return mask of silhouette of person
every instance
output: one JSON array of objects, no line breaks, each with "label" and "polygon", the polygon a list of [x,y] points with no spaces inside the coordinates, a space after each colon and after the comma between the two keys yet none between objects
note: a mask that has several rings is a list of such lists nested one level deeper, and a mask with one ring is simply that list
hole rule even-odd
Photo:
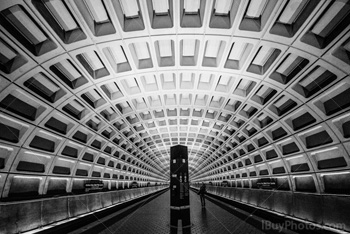
[{"label": "silhouette of person", "polygon": [[197,194],[201,196],[200,197],[202,207],[205,207],[205,198],[206,190],[206,186],[203,182]]}]

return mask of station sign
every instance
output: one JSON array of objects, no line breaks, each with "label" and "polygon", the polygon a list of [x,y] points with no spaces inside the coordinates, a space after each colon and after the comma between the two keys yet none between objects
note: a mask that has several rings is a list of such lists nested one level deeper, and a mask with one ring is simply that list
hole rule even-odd
[{"label": "station sign", "polygon": [[91,191],[95,191],[102,190],[104,186],[103,182],[101,181],[103,180],[87,180],[84,185],[86,192]]},{"label": "station sign", "polygon": [[259,179],[258,179],[257,183],[257,187],[263,189],[273,189],[277,188],[277,179],[275,178],[261,178]]}]

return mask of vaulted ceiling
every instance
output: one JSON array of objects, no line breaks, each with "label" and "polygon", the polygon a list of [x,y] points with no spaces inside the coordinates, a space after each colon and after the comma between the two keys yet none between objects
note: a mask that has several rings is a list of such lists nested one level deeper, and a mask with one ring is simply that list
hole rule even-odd
[{"label": "vaulted ceiling", "polygon": [[[168,181],[170,146],[179,144],[188,146],[190,174],[193,181],[262,176],[272,174],[305,174],[315,176],[322,172],[347,171],[349,163],[349,141],[350,47],[349,36],[350,8],[349,1],[265,0],[38,0],[2,0],[0,4],[0,69],[1,142],[0,147],[3,168],[0,168],[0,184],[13,175],[96,177],[112,180],[122,173],[136,179]],[[45,165],[44,171],[26,170],[30,163]],[[335,167],[320,166],[324,160],[339,160]],[[71,168],[66,176],[57,172],[63,168]],[[85,170],[88,174],[78,174]]]}]

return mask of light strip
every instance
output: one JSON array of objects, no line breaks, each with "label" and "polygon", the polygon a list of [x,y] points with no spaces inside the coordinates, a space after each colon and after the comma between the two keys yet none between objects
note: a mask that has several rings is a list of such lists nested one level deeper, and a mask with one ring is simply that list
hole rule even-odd
[{"label": "light strip", "polygon": [[302,134],[298,134],[298,136],[301,136],[316,130],[322,128],[322,126],[318,125],[320,126],[317,126],[313,128],[301,133]]},{"label": "light strip", "polygon": [[73,145],[79,148],[80,148],[83,146],[79,144],[72,141],[69,141],[69,144]]},{"label": "light strip", "polygon": [[45,0],[45,4],[57,22],[61,27],[64,31],[69,31],[77,28],[78,26],[73,18],[62,1],[63,0]]},{"label": "light strip", "polygon": [[[72,180],[77,181],[85,181],[89,179],[87,179],[75,178]],[[72,220],[71,218],[70,220]],[[87,214],[86,213],[86,215],[87,215]],[[84,214],[84,216],[85,216],[85,215]],[[73,216],[73,218],[74,218],[74,217]]]},{"label": "light strip", "polygon": [[331,147],[333,148],[329,148],[322,150],[316,151],[311,153],[311,155],[322,153],[330,151],[340,149],[337,147]]},{"label": "light strip", "polygon": [[8,151],[12,151],[15,149],[12,148],[1,145],[0,144],[0,149],[4,149]]},{"label": "light strip", "polygon": [[288,138],[282,141],[278,142],[278,144],[282,144],[288,141],[292,140],[292,138]]},{"label": "light strip", "polygon": [[293,178],[301,178],[312,177],[312,175],[300,175],[296,176],[293,176]]},{"label": "light strip", "polygon": [[284,24],[291,24],[295,22],[295,21],[302,11],[307,4],[308,2],[308,0],[290,0],[285,8],[283,12],[279,18],[278,21]]},{"label": "light strip", "polygon": [[276,161],[270,162],[267,163],[269,164],[272,165],[270,164],[275,164],[281,162],[282,160],[281,159]]},{"label": "light strip", "polygon": [[58,135],[54,135],[50,133],[42,131],[41,129],[39,132],[39,133],[46,134],[44,135],[49,136],[56,139],[57,140],[62,140],[62,138],[57,136]]},{"label": "light strip", "polygon": [[302,155],[296,155],[298,156],[289,157],[291,158],[286,158],[287,162],[288,161],[300,158],[304,158],[304,156]]},{"label": "light strip", "polygon": [[37,179],[42,180],[42,177],[38,177],[28,176],[17,176],[17,175],[12,178],[15,178],[30,179]]},{"label": "light strip", "polygon": [[11,22],[19,31],[31,44],[36,45],[43,42],[47,40],[47,38],[44,34],[29,17],[19,6],[20,5],[15,5],[11,7],[10,6],[9,10],[12,14],[7,15],[7,17]]},{"label": "light strip", "polygon": [[70,163],[74,163],[75,161],[67,159],[62,158],[58,158],[59,161],[65,161]]},{"label": "light strip", "polygon": [[86,6],[91,17],[92,17],[95,22],[99,23],[103,23],[109,21],[107,13],[105,8],[102,2],[102,0],[83,0]]},{"label": "light strip", "polygon": [[50,180],[64,180],[68,181],[69,179],[68,178],[58,177],[50,177]]},{"label": "light strip", "polygon": [[2,42],[2,40],[0,40],[0,52],[1,50],[0,55],[1,53],[0,60],[0,64],[4,64],[13,59],[18,55],[9,47]]},{"label": "light strip", "polygon": [[350,172],[346,171],[347,172],[336,172],[324,173],[320,174],[321,176],[322,177],[326,175],[326,176],[329,175],[341,175],[350,174]]},{"label": "light strip", "polygon": [[119,0],[124,14],[126,17],[133,18],[137,16],[138,16],[139,12],[139,8],[137,2],[137,0]]},{"label": "light strip", "polygon": [[23,153],[35,156],[44,157],[44,158],[51,159],[51,157],[46,155],[41,154],[32,152],[30,151],[26,151]]},{"label": "light strip", "polygon": [[10,118],[4,115],[0,114],[0,116],[1,118],[11,122],[12,123],[13,123],[23,126],[21,127],[25,127],[29,128],[29,125],[23,123],[16,120],[12,118]]},{"label": "light strip", "polygon": [[91,164],[88,164],[86,163],[81,162],[78,164],[86,166],[91,167]]},{"label": "light strip", "polygon": [[[311,31],[313,33],[321,37],[327,37],[331,32],[340,22],[347,13],[349,13],[350,7],[350,5],[346,3],[348,2],[343,0],[339,0],[334,2],[324,15],[318,21],[314,26]],[[346,10],[348,11],[343,11]]]},{"label": "light strip", "polygon": [[350,113],[346,113],[348,114],[345,114],[337,118],[334,118],[332,122],[333,122],[333,123],[345,118],[349,117],[350,115]]},{"label": "light strip", "polygon": [[267,0],[251,0],[247,11],[246,14],[247,17],[252,18],[259,18],[264,10],[267,3]]}]

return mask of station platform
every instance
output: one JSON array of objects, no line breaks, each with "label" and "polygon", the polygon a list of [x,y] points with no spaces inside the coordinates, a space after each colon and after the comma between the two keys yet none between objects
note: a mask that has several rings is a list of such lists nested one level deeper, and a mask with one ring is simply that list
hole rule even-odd
[{"label": "station platform", "polygon": [[[123,217],[116,215],[116,218],[111,218],[104,222],[102,219],[70,232],[70,234],[85,233],[92,233],[109,234],[113,233],[154,234],[174,233],[169,224],[170,222],[170,191],[168,190],[160,194],[155,195],[155,198],[147,199],[136,204],[137,208]],[[214,202],[212,197],[207,199],[205,208],[202,208],[199,197],[195,192],[191,191],[190,194],[190,204],[191,224],[190,233],[196,233],[200,234],[205,233],[218,233],[222,234],[227,233],[243,233],[247,234],[274,233],[270,231],[263,231],[257,227],[247,222],[243,219],[222,208]],[[176,233],[187,233],[179,227]]]},{"label": "station platform", "polygon": [[[118,202],[116,205],[103,209],[97,210],[81,217],[69,219],[62,223],[58,223],[50,228],[43,228],[34,230],[28,233],[53,234],[60,234],[64,233],[71,234],[110,234],[114,233],[119,234],[164,234],[168,233],[173,234],[186,234],[221,233],[241,234],[277,233],[294,234],[298,233],[307,234],[329,234],[340,233],[344,234],[349,232],[321,227],[311,226],[307,226],[305,222],[291,217],[276,215],[271,212],[252,207],[210,192],[206,196],[206,206],[202,207],[195,187],[190,188],[190,227],[181,227],[182,220],[178,222],[178,227],[170,226],[171,215],[170,208],[170,190],[165,187],[143,196],[139,196],[132,199]],[[294,226],[287,226],[294,222]]]}]

